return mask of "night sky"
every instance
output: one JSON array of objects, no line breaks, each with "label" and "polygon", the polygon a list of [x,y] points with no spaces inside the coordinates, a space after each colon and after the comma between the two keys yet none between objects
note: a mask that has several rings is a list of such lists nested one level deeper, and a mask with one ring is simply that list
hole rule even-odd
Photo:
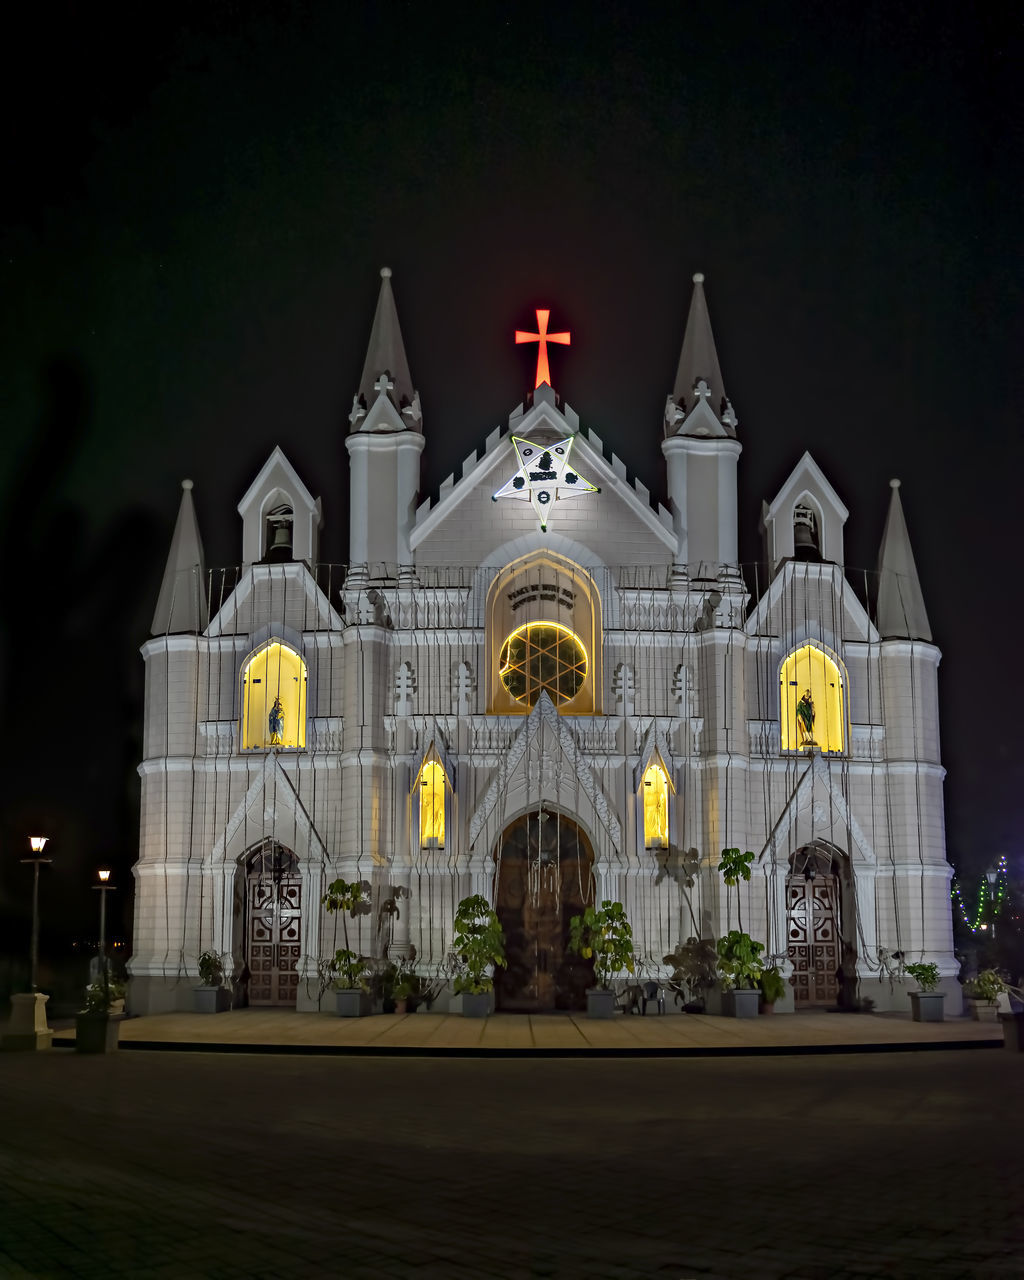
[{"label": "night sky", "polygon": [[413,376],[425,413],[424,493],[431,491],[515,406],[532,383],[533,350],[511,342],[541,304],[573,342],[551,354],[557,390],[658,497],[664,493],[661,416],[675,373],[694,271],[703,271],[726,386],[740,421],[741,559],[758,559],[757,514],[808,448],[847,504],[846,564],[874,569],[892,477],[898,477],[941,666],[949,855],[969,884],[1003,851],[1024,876],[1018,816],[1024,787],[1019,582],[1021,438],[1024,23],[1018,6],[930,3],[478,6],[214,2],[158,6],[51,4],[9,26],[2,120],[4,164],[0,486],[6,567],[0,658],[8,747],[0,812],[0,918],[10,945],[21,946],[30,875],[17,861],[35,829],[52,836],[54,863],[43,886],[52,931],[88,929],[93,867],[109,860],[126,889],[136,844],[142,657],[184,478],[191,477],[209,566],[237,564],[242,544],[236,504],[276,443],[324,505],[323,559],[346,559],[348,470],[344,442],[384,263],[389,264]]}]

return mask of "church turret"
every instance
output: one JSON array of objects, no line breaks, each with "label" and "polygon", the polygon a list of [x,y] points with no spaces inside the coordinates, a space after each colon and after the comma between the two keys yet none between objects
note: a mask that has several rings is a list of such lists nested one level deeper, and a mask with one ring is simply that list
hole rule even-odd
[{"label": "church turret", "polygon": [[877,622],[880,635],[884,638],[901,638],[931,641],[932,636],[899,493],[901,481],[894,479],[890,481],[891,493],[889,508],[879,553]]},{"label": "church turret", "polygon": [[205,583],[205,559],[192,496],[193,482],[187,479],[182,481],[182,497],[151,628],[151,634],[198,633],[206,629],[209,620]]},{"label": "church turret", "polygon": [[714,577],[721,566],[738,564],[737,461],[742,448],[736,437],[737,420],[725,390],[704,293],[702,272],[693,276],[694,288],[674,388],[666,403],[663,449],[668,468],[668,491],[678,545],[678,563],[696,577]]},{"label": "church turret", "polygon": [[388,574],[395,572],[394,565],[409,571],[413,563],[409,542],[419,488],[419,458],[424,444],[419,396],[413,386],[391,286],[391,269],[381,269],[381,287],[358,393],[354,396],[346,445],[351,459],[350,492],[350,563],[354,572],[378,572],[383,564]]}]

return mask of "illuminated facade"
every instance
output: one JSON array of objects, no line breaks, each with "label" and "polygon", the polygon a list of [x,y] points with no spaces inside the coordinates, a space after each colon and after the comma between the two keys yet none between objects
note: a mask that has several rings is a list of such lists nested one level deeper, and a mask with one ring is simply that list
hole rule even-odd
[{"label": "illuminated facade", "polygon": [[[858,573],[844,565],[845,504],[809,454],[799,460],[778,495],[761,507],[762,559],[740,563],[736,479],[741,447],[736,416],[725,392],[700,276],[696,278],[675,382],[645,454],[661,443],[668,503],[661,506],[552,389],[569,335],[547,333],[549,312],[517,340],[538,342],[537,386],[428,501],[417,492],[426,436],[386,273],[347,436],[351,481],[348,565],[323,564],[317,551],[322,507],[277,448],[241,500],[241,566],[207,572],[188,482],[148,643],[146,713],[131,1005],[137,1012],[189,1006],[200,951],[220,952],[238,1000],[320,1007],[326,962],[343,943],[339,920],[319,907],[326,884],[339,877],[370,884],[368,908],[348,922],[351,945],[377,963],[399,958],[442,984],[451,973],[452,918],[462,896],[480,892],[494,902],[506,932],[510,968],[498,976],[497,1005],[506,1010],[578,1008],[591,975],[567,950],[567,919],[592,900],[621,899],[633,925],[641,974],[664,975],[666,955],[691,938],[714,939],[741,921],[789,978],[790,1008],[871,999],[877,1007],[907,1007],[897,957],[938,963],[951,1012],[958,1008],[945,850],[934,647],[895,481],[876,571]],[[752,880],[726,891],[716,870],[723,847],[753,851]]]}]

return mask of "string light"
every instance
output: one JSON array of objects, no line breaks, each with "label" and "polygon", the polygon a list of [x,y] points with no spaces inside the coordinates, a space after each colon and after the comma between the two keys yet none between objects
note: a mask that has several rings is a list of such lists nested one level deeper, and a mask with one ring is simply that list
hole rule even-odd
[{"label": "string light", "polygon": [[972,922],[964,900],[960,885],[954,880],[951,886],[951,898],[957,904],[964,924],[973,935],[988,926],[983,921],[987,902],[991,907],[990,913],[993,919],[999,915],[1007,892],[1007,855],[1000,855],[996,867],[997,877],[995,883],[994,897],[986,876],[981,877],[978,891],[976,908]]}]

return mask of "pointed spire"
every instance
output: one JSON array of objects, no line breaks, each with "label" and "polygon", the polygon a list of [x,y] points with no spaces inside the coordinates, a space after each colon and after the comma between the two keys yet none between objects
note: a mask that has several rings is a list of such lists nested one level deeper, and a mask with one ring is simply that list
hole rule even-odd
[{"label": "pointed spire", "polygon": [[208,609],[205,586],[205,560],[192,495],[193,481],[187,479],[182,481],[182,497],[151,629],[153,635],[176,633],[199,633],[208,626]]},{"label": "pointed spire", "polygon": [[890,481],[891,499],[880,548],[878,565],[879,579],[877,611],[877,625],[882,638],[906,638],[932,641],[932,636],[899,494],[900,481],[894,478]]},{"label": "pointed spire", "polygon": [[[720,434],[735,438],[737,420],[725,391],[704,291],[704,274],[699,272],[693,275],[694,286],[674,388],[666,409],[666,435],[685,434],[713,435]],[[718,432],[712,431],[707,423],[694,423],[692,432],[685,424],[693,412],[703,402],[707,402],[720,428]]]},{"label": "pointed spire", "polygon": [[421,430],[422,426],[418,393],[413,386],[391,285],[391,269],[384,266],[381,270],[381,286],[358,393],[350,419],[353,430],[357,430],[364,411],[369,410],[381,394],[386,394],[411,430]]}]

